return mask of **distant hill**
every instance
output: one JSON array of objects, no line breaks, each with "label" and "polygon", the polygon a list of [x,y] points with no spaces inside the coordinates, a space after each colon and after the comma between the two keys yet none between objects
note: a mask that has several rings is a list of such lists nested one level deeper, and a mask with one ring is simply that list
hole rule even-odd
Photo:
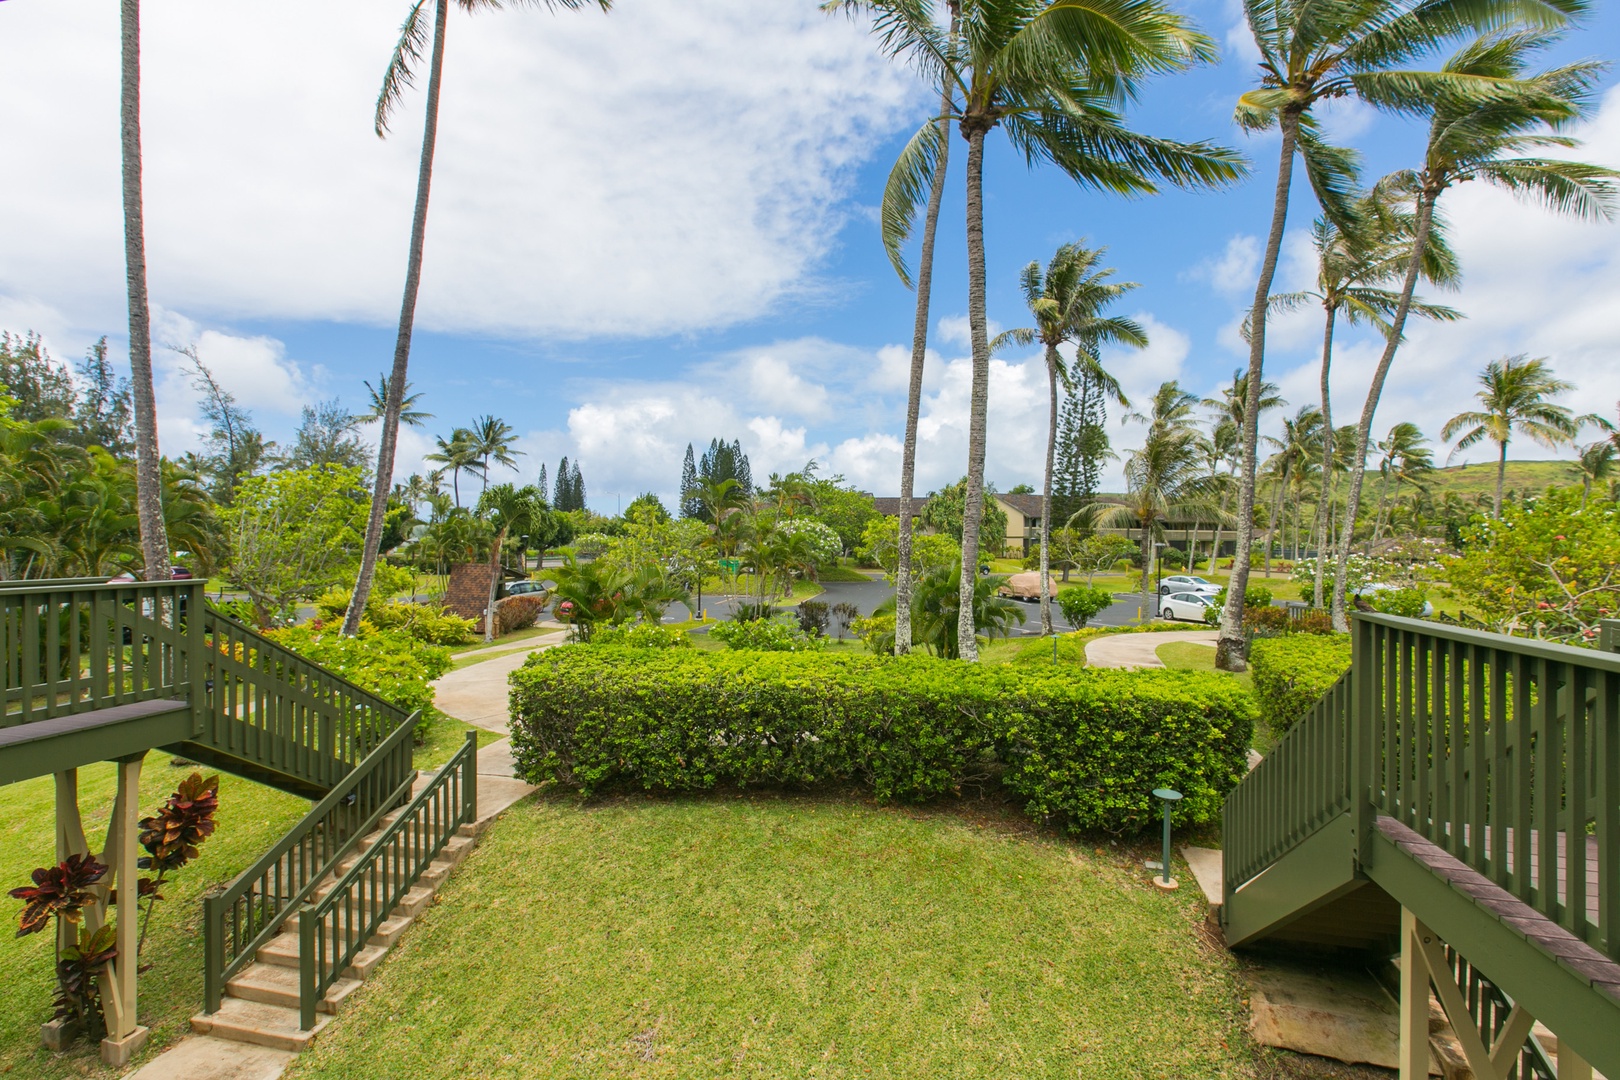
[{"label": "distant hill", "polygon": [[[1526,490],[1538,494],[1551,485],[1561,486],[1578,485],[1582,482],[1575,462],[1564,460],[1510,460],[1506,463],[1505,490],[1511,492]],[[1452,492],[1467,498],[1482,494],[1494,494],[1497,467],[1495,462],[1483,462],[1438,469],[1425,480],[1436,495]],[[1377,474],[1369,470],[1368,483],[1376,485]]]}]

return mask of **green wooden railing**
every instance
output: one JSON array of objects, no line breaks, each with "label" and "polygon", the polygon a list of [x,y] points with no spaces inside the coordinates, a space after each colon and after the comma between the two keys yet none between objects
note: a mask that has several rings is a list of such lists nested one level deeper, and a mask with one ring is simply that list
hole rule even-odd
[{"label": "green wooden railing", "polygon": [[1349,748],[1351,677],[1347,671],[1312,709],[1293,726],[1227,798],[1223,812],[1223,885],[1227,900],[1234,891],[1350,808]]},{"label": "green wooden railing", "polygon": [[201,622],[206,638],[203,667],[206,695],[201,711],[203,728],[198,740],[217,750],[327,790],[335,786],[406,718],[402,710],[209,608]]},{"label": "green wooden railing", "polygon": [[[1352,786],[1365,794],[1367,813],[1387,815],[1417,832],[1542,914],[1612,958],[1620,957],[1620,655],[1378,615],[1362,615],[1353,628]],[[1596,880],[1587,869],[1595,845]]]},{"label": "green wooden railing", "polygon": [[1620,655],[1375,614],[1354,616],[1351,671],[1288,734],[1227,799],[1224,826],[1226,903],[1245,884],[1335,818],[1350,813],[1364,852],[1379,814],[1404,824],[1611,958],[1620,959]]},{"label": "green wooden railing", "polygon": [[169,698],[200,703],[193,690],[191,657],[202,651],[202,626],[186,614],[204,610],[203,583],[195,581],[156,582],[112,582],[98,578],[0,582],[0,673],[3,677],[4,706],[0,726],[10,726],[142,701]]},{"label": "green wooden railing", "polygon": [[477,731],[468,731],[464,744],[317,903],[305,905],[299,912],[301,1028],[308,1030],[314,1026],[319,1002],[462,826],[476,822],[477,790]]},{"label": "green wooden railing", "polygon": [[220,894],[204,897],[205,1010],[218,1011],[227,981],[255,958],[257,951],[281,931],[288,918],[309,898],[315,888],[375,825],[382,814],[406,800],[416,775],[412,767],[412,737],[416,717],[413,713],[408,722],[402,723],[356,767],[262,858],[235,878]]}]

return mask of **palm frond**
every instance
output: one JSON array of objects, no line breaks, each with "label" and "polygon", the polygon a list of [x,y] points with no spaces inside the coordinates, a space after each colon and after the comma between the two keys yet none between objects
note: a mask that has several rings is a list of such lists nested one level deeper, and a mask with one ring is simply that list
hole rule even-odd
[{"label": "palm frond", "polygon": [[375,107],[374,130],[379,139],[387,136],[390,113],[402,102],[405,90],[415,85],[414,65],[420,62],[427,46],[430,27],[422,12],[430,0],[416,0],[402,25],[399,37],[387,68]]},{"label": "palm frond", "polygon": [[880,223],[883,246],[896,273],[909,289],[914,284],[902,251],[914,228],[918,206],[927,199],[939,161],[942,147],[941,123],[937,117],[926,122],[910,139],[893,165],[886,183],[880,209]]}]

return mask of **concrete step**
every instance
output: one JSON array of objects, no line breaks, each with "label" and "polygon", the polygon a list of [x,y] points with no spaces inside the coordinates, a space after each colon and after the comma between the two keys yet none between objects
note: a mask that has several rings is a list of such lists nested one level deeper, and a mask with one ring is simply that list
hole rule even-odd
[{"label": "concrete step", "polygon": [[[273,939],[258,951],[255,958],[259,963],[294,969],[299,967],[299,941],[296,933],[284,933]],[[346,978],[364,980],[389,951],[386,946],[368,944],[360,950],[353,962],[343,973]]]},{"label": "concrete step", "polygon": [[375,933],[368,939],[368,944],[372,946],[379,946],[387,949],[396,944],[400,937],[414,922],[414,916],[401,915],[397,913],[384,921]]},{"label": "concrete step", "polygon": [[199,1013],[191,1018],[192,1030],[197,1034],[300,1053],[332,1020],[329,1014],[318,1014],[313,1028],[307,1032],[299,1030],[299,1014],[298,1009],[229,997],[222,1002],[222,1008],[214,1014]]},{"label": "concrete step", "polygon": [[[421,912],[432,900],[435,893],[435,888],[418,885],[412,887],[388,913],[390,915],[405,915],[413,917]],[[329,884],[318,888],[313,895],[313,900],[325,899],[333,887]],[[364,901],[368,911],[376,906],[371,898]],[[356,891],[357,899],[361,895]]]},{"label": "concrete step", "polygon": [[[441,857],[432,862],[418,879],[417,884],[423,887],[436,889],[457,865],[457,861]],[[331,886],[358,863],[360,855],[353,855],[339,863],[332,876],[322,883],[316,890],[317,896],[324,896]]]},{"label": "concrete step", "polygon": [[[235,998],[297,1010],[300,1002],[299,968],[254,962],[226,983],[226,993]],[[341,978],[330,987],[317,1005],[318,1010],[325,1013],[335,1013],[347,997],[362,985],[359,979]]]}]

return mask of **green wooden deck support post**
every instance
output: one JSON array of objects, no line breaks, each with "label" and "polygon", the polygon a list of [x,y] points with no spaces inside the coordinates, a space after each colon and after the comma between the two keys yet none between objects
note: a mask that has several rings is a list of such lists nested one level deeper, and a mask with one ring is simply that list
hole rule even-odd
[{"label": "green wooden deck support post", "polygon": [[1620,652],[1620,619],[1605,619],[1600,622],[1599,647],[1602,652]]},{"label": "green wooden deck support post", "polygon": [[211,666],[208,661],[208,651],[205,613],[206,609],[205,581],[193,581],[185,599],[186,622],[184,638],[186,654],[180,659],[179,677],[184,680],[185,692],[191,704],[193,713],[193,738],[207,738],[207,723],[211,705],[209,690]]}]

